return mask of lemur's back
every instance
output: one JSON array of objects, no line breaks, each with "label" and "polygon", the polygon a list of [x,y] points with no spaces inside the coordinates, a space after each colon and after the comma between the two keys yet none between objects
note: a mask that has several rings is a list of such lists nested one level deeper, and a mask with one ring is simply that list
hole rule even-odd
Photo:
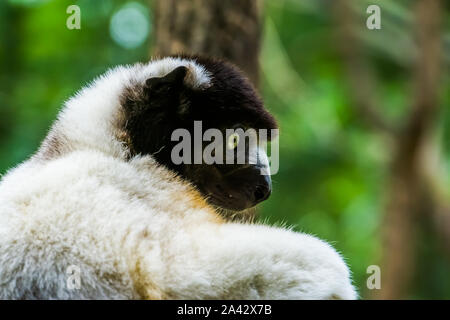
[{"label": "lemur's back", "polygon": [[[180,63],[187,63],[179,59],[165,59],[163,63],[153,63],[115,68],[93,82],[66,103],[45,140],[34,156],[4,176],[0,182],[0,298],[26,299],[67,298],[125,298],[148,297],[139,287],[144,286],[136,251],[142,238],[160,240],[171,236],[171,229],[167,225],[179,226],[190,223],[191,219],[221,221],[194,188],[160,165],[150,156],[135,155],[131,160],[122,140],[123,123],[120,99],[125,88],[152,75],[163,74]],[[201,68],[193,65],[193,70],[197,68],[198,74],[192,81],[202,81]],[[72,288],[77,275],[78,270],[80,275],[81,288]],[[161,258],[155,249],[155,263]],[[153,257],[153,251],[149,250],[145,256]]]},{"label": "lemur's back", "polygon": [[[172,214],[178,211],[176,203],[169,208],[163,197],[169,197],[171,192],[185,188],[180,180],[174,178],[161,185],[161,180],[171,175],[162,168],[147,168],[154,161],[148,158],[137,159],[129,163],[91,151],[72,153],[58,159],[40,163],[33,161],[15,169],[0,184],[0,201],[2,205],[0,216],[0,299],[67,299],[137,298],[141,296],[133,278],[139,276],[132,271],[136,268],[134,257],[126,256],[132,246],[136,246],[144,231],[147,237],[158,239],[170,236],[170,230],[160,230],[161,226],[166,225],[168,219],[180,219]],[[188,205],[184,202],[183,207],[188,211]],[[77,288],[77,276],[81,285]],[[148,255],[153,256],[150,249]]]},{"label": "lemur's back", "polygon": [[[119,210],[123,209],[118,206],[117,198],[123,196],[123,192],[109,183],[109,176],[103,176],[98,170],[108,163],[100,157],[77,157],[76,154],[35,166],[20,167],[7,176],[0,186],[0,197],[2,205],[0,216],[1,233],[0,240],[0,299],[49,299],[88,298],[92,299],[113,298],[132,298],[134,293],[131,281],[126,271],[120,249],[113,236],[107,236],[108,230],[112,233],[116,231],[112,226],[120,213],[114,210],[111,199],[115,199],[114,206]],[[94,161],[90,165],[83,161]],[[81,285],[77,288],[78,278]]]}]

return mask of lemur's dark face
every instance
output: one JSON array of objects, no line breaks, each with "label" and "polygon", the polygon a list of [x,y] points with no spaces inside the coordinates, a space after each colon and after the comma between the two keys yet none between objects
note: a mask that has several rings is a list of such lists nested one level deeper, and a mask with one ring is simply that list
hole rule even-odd
[{"label": "lemur's dark face", "polygon": [[[230,134],[230,130],[267,129],[268,133],[267,139],[270,139],[271,129],[277,129],[276,121],[264,108],[261,100],[250,83],[236,68],[225,62],[198,57],[194,57],[196,62],[207,70],[212,80],[207,84],[198,86],[189,85],[192,70],[183,66],[178,67],[163,77],[147,79],[146,84],[131,88],[124,93],[122,102],[127,120],[126,129],[129,136],[129,144],[134,154],[150,154],[161,164],[174,171],[195,185],[207,198],[211,205],[221,208],[236,211],[247,209],[268,198],[271,192],[271,180],[267,170],[268,164],[266,155],[255,143],[238,134]],[[223,140],[220,147],[213,150],[211,154],[217,158],[223,158],[223,162],[207,164],[202,158],[201,164],[195,164],[194,154],[202,154],[211,141],[201,142],[199,146],[194,140],[200,138],[194,134],[200,124],[201,120],[200,140],[207,129],[218,129],[222,134]],[[174,161],[174,148],[181,143],[178,139],[173,139],[173,133],[180,128],[189,133],[192,140],[189,147],[190,157],[182,151],[180,155],[192,161]],[[237,157],[240,151],[240,161],[226,161],[225,156]],[[244,143],[243,148],[237,147]]]}]

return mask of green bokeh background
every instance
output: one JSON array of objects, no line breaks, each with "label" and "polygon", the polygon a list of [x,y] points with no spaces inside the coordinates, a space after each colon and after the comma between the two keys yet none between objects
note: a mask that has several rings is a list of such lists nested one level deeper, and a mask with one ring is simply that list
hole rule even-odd
[{"label": "green bokeh background", "polygon": [[[334,33],[336,29],[330,0],[266,0],[264,14],[264,35],[261,59],[261,90],[267,106],[277,116],[281,128],[280,143],[280,170],[273,178],[273,196],[261,206],[261,215],[270,222],[281,222],[330,241],[343,254],[350,265],[362,297],[371,297],[366,285],[366,267],[378,264],[381,254],[380,235],[381,219],[385,198],[386,178],[390,149],[386,137],[367,128],[349,106],[348,88]],[[111,36],[112,18],[132,1],[106,0],[2,0],[0,4],[0,173],[4,173],[35,151],[65,100],[90,81],[112,66],[149,60],[152,37],[152,12],[147,1],[134,1],[131,5],[138,9],[149,24],[148,34],[140,44],[126,45],[127,33],[121,41]],[[411,102],[411,68],[413,53],[411,1],[361,1],[355,5],[360,6],[361,35],[366,53],[380,80],[377,93],[382,99],[382,113],[394,121],[401,121]],[[439,244],[431,241],[421,243],[417,268],[422,274],[411,289],[409,298],[450,298],[450,264]],[[448,2],[444,14],[445,66],[441,95],[442,106],[436,129],[442,149],[446,173],[450,172],[450,79],[448,69],[450,58],[450,12]],[[374,2],[382,7],[382,30],[370,31],[365,28],[365,8]],[[81,30],[67,30],[66,25],[66,9],[71,3],[81,7]],[[442,178],[450,185],[450,174]],[[428,261],[422,269],[422,261]]]}]

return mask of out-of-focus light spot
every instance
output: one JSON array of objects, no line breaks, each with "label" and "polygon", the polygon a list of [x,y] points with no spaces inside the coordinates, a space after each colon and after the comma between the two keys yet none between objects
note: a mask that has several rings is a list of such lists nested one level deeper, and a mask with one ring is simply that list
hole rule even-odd
[{"label": "out-of-focus light spot", "polygon": [[130,2],[119,9],[112,17],[110,23],[110,34],[113,40],[119,45],[127,49],[132,49],[138,47],[144,43],[148,36],[150,31],[150,23],[147,8],[136,2]]}]

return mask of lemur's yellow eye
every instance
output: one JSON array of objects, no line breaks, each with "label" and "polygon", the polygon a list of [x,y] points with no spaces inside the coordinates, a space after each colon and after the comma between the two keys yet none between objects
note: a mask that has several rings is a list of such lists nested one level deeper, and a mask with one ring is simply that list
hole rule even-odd
[{"label": "lemur's yellow eye", "polygon": [[234,133],[230,135],[228,139],[228,149],[232,150],[236,148],[238,146],[239,142],[239,135],[236,133]]}]

